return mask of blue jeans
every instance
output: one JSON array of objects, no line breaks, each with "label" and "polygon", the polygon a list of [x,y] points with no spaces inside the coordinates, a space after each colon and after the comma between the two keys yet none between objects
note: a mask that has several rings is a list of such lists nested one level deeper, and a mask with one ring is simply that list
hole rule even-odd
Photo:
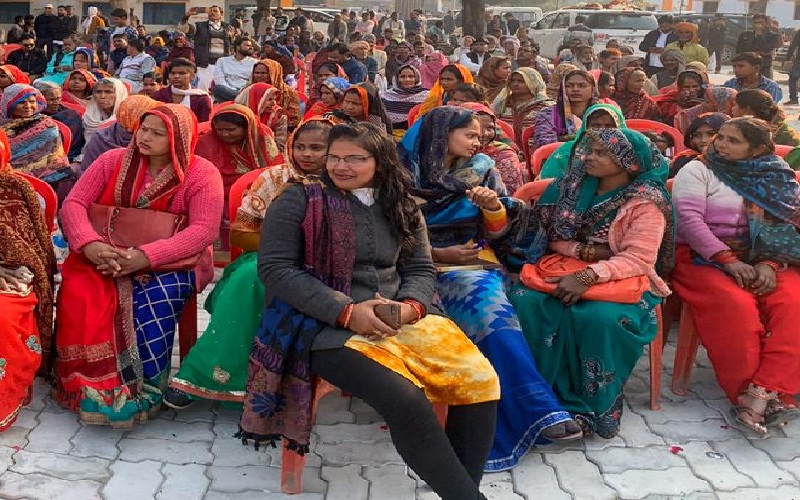
[{"label": "blue jeans", "polygon": [[798,80],[800,80],[800,60],[795,60],[791,71],[789,75],[789,101],[798,101]]}]

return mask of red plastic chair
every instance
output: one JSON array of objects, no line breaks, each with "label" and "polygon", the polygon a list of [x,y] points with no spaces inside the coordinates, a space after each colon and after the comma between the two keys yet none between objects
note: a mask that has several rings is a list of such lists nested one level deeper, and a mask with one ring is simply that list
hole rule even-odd
[{"label": "red plastic chair", "polygon": [[63,147],[65,154],[68,153],[71,147],[72,139],[72,135],[71,131],[68,126],[63,123],[53,119],[59,130],[61,137]]},{"label": "red plastic chair", "polygon": [[[229,193],[229,209],[228,216],[232,224],[235,219],[237,212],[241,204],[246,191],[266,168],[249,171],[240,177],[232,186]],[[231,242],[230,246],[231,260],[232,261],[239,257],[242,253],[242,249],[234,246]]]},{"label": "red plastic chair", "polygon": [[796,148],[794,146],[780,145],[776,145],[775,148],[775,154],[783,158],[784,158]]},{"label": "red plastic chair", "polygon": [[29,182],[33,188],[43,199],[45,204],[44,213],[46,228],[51,232],[56,230],[56,215],[58,207],[58,199],[56,193],[49,184],[31,175],[20,172],[15,172]]},{"label": "red plastic chair", "polygon": [[423,104],[419,104],[415,106],[409,111],[408,119],[408,123],[409,127],[414,124],[416,120],[422,105]]},{"label": "red plastic chair", "polygon": [[[664,328],[663,314],[661,305],[656,307],[657,323],[657,336],[651,341],[649,350],[650,366],[650,409],[655,411],[660,409],[661,380],[663,358]],[[541,179],[527,183],[518,189],[514,194],[514,198],[530,203],[535,202],[554,179]]]},{"label": "red plastic chair", "polygon": [[529,172],[531,176],[531,179],[535,179],[540,173],[545,162],[564,142],[556,142],[540,147],[533,152],[529,165]]},{"label": "red plastic chair", "polygon": [[[516,136],[514,131],[513,126],[502,120],[498,119],[496,121],[497,126],[501,129],[504,135],[513,141],[516,141]],[[520,146],[522,145],[517,145]]]},{"label": "red plastic chair", "polygon": [[678,130],[668,125],[655,121],[643,119],[631,119],[626,121],[628,128],[641,132],[667,133],[671,136],[675,145],[673,156],[688,148],[683,143],[683,134]]}]

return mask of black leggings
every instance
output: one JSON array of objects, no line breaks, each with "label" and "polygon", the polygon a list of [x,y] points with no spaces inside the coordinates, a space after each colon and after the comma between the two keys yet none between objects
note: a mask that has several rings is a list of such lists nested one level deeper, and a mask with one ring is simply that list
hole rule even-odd
[{"label": "black leggings", "polygon": [[441,429],[430,403],[423,391],[406,379],[354,350],[346,348],[314,351],[311,358],[311,370],[340,389],[357,397],[372,407],[385,419],[397,451],[408,465],[444,500],[468,500],[484,498],[478,488],[494,436],[497,401],[461,406],[450,406],[445,431]]}]

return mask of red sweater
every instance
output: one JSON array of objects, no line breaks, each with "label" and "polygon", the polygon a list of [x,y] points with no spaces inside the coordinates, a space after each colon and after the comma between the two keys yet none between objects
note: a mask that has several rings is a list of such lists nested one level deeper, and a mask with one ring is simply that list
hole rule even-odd
[{"label": "red sweater", "polygon": [[[198,291],[202,290],[213,278],[213,260],[210,246],[218,235],[223,209],[223,193],[222,180],[218,170],[212,163],[196,155],[187,171],[183,183],[170,201],[169,212],[187,216],[190,225],[171,238],[150,243],[140,247],[154,267],[184,258],[205,251],[195,271]],[[80,178],[64,202],[61,212],[61,220],[72,251],[80,251],[87,243],[103,240],[92,226],[88,216],[88,208],[99,200],[116,167],[125,153],[125,147],[104,152]]]}]

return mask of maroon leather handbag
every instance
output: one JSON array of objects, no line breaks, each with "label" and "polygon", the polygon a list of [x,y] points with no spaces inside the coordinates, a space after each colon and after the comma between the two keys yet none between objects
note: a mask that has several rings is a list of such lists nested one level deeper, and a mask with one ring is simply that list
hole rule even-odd
[{"label": "maroon leather handbag", "polygon": [[[137,248],[155,241],[171,238],[189,225],[186,216],[146,209],[117,207],[93,204],[88,211],[90,221],[95,231],[102,237],[104,242],[119,249]],[[166,271],[189,270],[195,268],[201,257],[200,253],[179,260],[164,264],[151,270],[156,271]]]}]

